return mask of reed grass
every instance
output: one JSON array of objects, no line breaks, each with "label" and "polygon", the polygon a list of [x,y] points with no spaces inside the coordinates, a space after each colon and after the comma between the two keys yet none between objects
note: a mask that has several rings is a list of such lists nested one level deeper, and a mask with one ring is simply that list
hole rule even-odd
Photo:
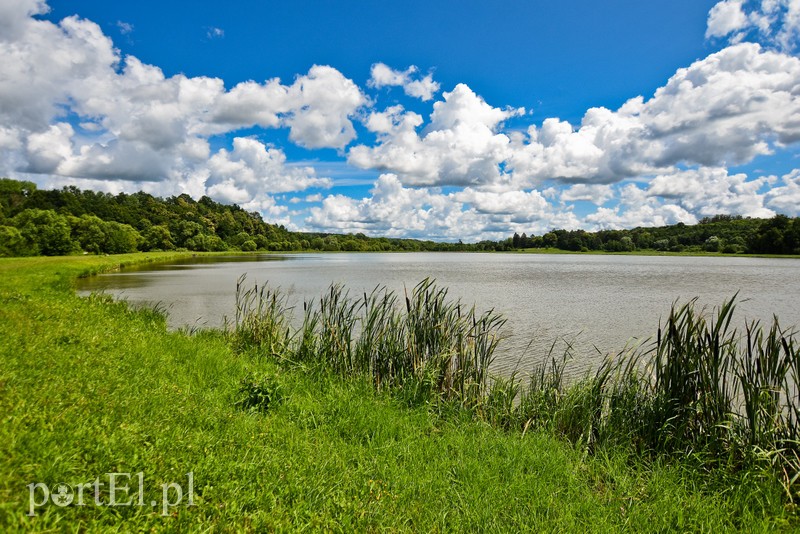
[{"label": "reed grass", "polygon": [[236,350],[255,350],[260,354],[276,356],[326,369],[342,376],[369,376],[377,389],[403,390],[407,400],[425,402],[435,399],[454,401],[463,406],[476,407],[486,399],[491,387],[489,371],[500,337],[499,331],[506,321],[493,311],[478,314],[474,308],[464,311],[460,302],[447,299],[447,289],[437,287],[433,281],[426,279],[404,295],[402,303],[397,294],[381,286],[354,299],[342,285],[331,285],[315,306],[313,302],[303,302],[304,320],[299,330],[292,332],[289,326],[292,309],[279,291],[257,286],[246,290],[242,277],[237,284],[235,321],[230,336]]},{"label": "reed grass", "polygon": [[562,349],[554,342],[546,359],[526,373],[517,371],[509,377],[494,376],[490,371],[505,320],[493,310],[481,313],[447,297],[447,290],[427,278],[401,296],[381,286],[354,299],[342,285],[332,285],[317,303],[305,302],[303,327],[293,333],[289,327],[290,306],[280,293],[263,287],[246,290],[237,283],[237,316],[231,337],[238,350],[251,350],[347,377],[366,376],[378,390],[389,390],[412,404],[454,405],[504,430],[548,429],[593,453],[598,447],[625,447],[641,455],[656,457],[691,457],[705,469],[745,470],[766,468],[779,477],[790,501],[800,499],[800,355],[793,331],[782,330],[776,317],[767,329],[757,322],[746,323],[743,331],[734,327],[735,296],[708,314],[695,300],[673,306],[663,326],[659,325],[655,340],[623,349],[619,354],[607,357],[594,373],[568,380],[568,364],[578,356],[569,342]]}]

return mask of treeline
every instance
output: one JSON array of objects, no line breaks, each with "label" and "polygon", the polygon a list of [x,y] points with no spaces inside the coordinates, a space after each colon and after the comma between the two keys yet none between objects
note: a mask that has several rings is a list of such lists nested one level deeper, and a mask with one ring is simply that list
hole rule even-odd
[{"label": "treeline", "polygon": [[475,246],[408,239],[370,238],[362,234],[335,234],[290,232],[284,226],[266,223],[257,212],[249,212],[235,205],[220,204],[205,196],[196,201],[186,194],[164,199],[142,192],[116,195],[69,187],[58,190],[39,190],[34,183],[1,178],[0,183],[0,256],[61,255],[80,253],[120,253],[165,250],[220,251],[295,251],[304,250],[327,251],[415,251],[470,250]]},{"label": "treeline", "polygon": [[596,251],[619,252],[642,250],[681,252],[720,252],[730,254],[744,253],[765,254],[800,254],[800,218],[790,218],[784,215],[777,215],[770,219],[755,219],[732,215],[717,215],[702,219],[697,225],[686,225],[682,223],[661,227],[637,228],[629,230],[605,230],[594,232],[579,230],[554,230],[540,236],[515,235],[502,243],[507,249],[555,248],[567,251]]},{"label": "treeline", "polygon": [[703,219],[698,225],[675,224],[671,226],[590,232],[582,230],[553,230],[540,236],[520,234],[501,241],[486,241],[470,244],[391,238],[371,238],[361,234],[337,234],[292,232],[280,225],[268,224],[257,212],[249,212],[236,205],[221,204],[205,196],[196,201],[185,194],[164,199],[142,192],[116,195],[69,187],[58,190],[40,190],[31,182],[0,178],[0,256],[59,255],[82,253],[108,254],[160,250],[227,251],[492,251],[554,248],[569,251],[596,251],[619,252],[640,250],[776,254],[800,254],[800,219],[778,215],[770,219],[755,219],[724,215]]}]

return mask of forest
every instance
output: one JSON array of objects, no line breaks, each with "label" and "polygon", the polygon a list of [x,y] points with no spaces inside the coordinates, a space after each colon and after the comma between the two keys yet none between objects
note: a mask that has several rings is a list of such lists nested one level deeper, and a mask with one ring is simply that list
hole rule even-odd
[{"label": "forest", "polygon": [[62,255],[80,253],[110,254],[143,251],[187,250],[196,251],[410,251],[467,250],[464,245],[410,239],[370,238],[362,234],[336,234],[291,232],[282,226],[268,223],[257,212],[249,212],[236,205],[221,204],[205,196],[196,201],[185,194],[164,199],[142,192],[116,195],[69,187],[58,190],[40,190],[33,183],[2,178],[0,182],[0,256]]},{"label": "forest", "polygon": [[164,199],[143,192],[112,194],[79,189],[73,186],[55,190],[39,190],[34,183],[0,178],[0,256],[21,256],[81,254],[111,254],[144,251],[188,250],[195,251],[478,251],[543,250],[625,252],[641,251],[773,254],[800,254],[800,219],[779,215],[769,219],[744,218],[737,215],[718,215],[706,218],[695,225],[676,224],[671,226],[595,231],[554,229],[540,236],[516,233],[505,240],[470,243],[376,237],[369,237],[361,233],[343,234],[292,232],[283,226],[267,223],[257,212],[249,212],[238,206],[219,203],[205,196],[196,200],[185,194]]},{"label": "forest", "polygon": [[773,254],[777,255],[800,254],[800,218],[791,218],[780,214],[768,219],[744,218],[738,215],[718,215],[704,218],[695,225],[677,224],[659,227],[640,227],[628,230],[602,230],[595,232],[557,229],[540,236],[515,235],[504,242],[508,249],[547,249],[554,248],[566,251],[584,252],[593,251],[618,252],[645,251],[682,252],[706,252],[730,254]]}]

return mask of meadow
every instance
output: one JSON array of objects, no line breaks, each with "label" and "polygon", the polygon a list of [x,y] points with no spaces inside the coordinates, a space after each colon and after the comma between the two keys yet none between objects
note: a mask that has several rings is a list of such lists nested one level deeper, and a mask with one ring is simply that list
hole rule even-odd
[{"label": "meadow", "polygon": [[[160,309],[136,310],[102,295],[79,299],[73,291],[75,278],[174,256],[178,253],[141,253],[116,256],[45,257],[0,259],[0,531],[381,531],[742,531],[790,531],[798,527],[795,478],[797,462],[797,349],[792,335],[771,324],[735,332],[727,322],[733,304],[727,303],[707,318],[689,304],[676,307],[653,347],[630,348],[583,380],[567,383],[562,376],[570,354],[556,353],[539,367],[503,378],[491,375],[490,364],[502,317],[454,302],[431,280],[401,296],[381,290],[356,296],[337,286],[300,311],[306,319],[298,331],[289,326],[284,298],[277,288],[250,287],[245,279],[230,292],[239,310],[226,331],[168,331]],[[61,507],[54,497],[44,503],[44,487],[55,493],[60,484],[73,491],[86,485],[85,502]],[[131,474],[111,490],[109,473]],[[178,504],[177,484],[185,493]]]}]

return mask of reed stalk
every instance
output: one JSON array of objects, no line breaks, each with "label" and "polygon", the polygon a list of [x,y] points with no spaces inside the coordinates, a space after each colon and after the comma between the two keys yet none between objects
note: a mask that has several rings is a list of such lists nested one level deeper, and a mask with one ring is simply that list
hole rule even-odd
[{"label": "reed stalk", "polygon": [[447,291],[427,278],[401,297],[382,286],[353,299],[342,285],[331,285],[316,305],[306,301],[302,326],[294,333],[290,327],[291,310],[284,295],[265,286],[244,289],[244,276],[237,283],[235,324],[231,337],[235,348],[315,366],[342,376],[367,376],[377,389],[395,392],[414,403],[451,403],[503,429],[527,431],[530,427],[546,427],[591,452],[602,446],[629,447],[641,455],[694,456],[705,466],[739,469],[763,465],[780,475],[789,498],[797,499],[800,476],[800,354],[793,331],[781,330],[776,317],[768,329],[756,322],[746,323],[743,334],[733,326],[736,295],[710,314],[698,308],[696,300],[673,305],[664,325],[658,328],[655,341],[624,348],[618,355],[606,358],[595,372],[577,380],[569,378],[568,363],[579,356],[568,342],[560,354],[553,342],[546,358],[525,375],[517,371],[505,378],[489,374],[506,320],[492,310],[481,313],[447,297]]}]

